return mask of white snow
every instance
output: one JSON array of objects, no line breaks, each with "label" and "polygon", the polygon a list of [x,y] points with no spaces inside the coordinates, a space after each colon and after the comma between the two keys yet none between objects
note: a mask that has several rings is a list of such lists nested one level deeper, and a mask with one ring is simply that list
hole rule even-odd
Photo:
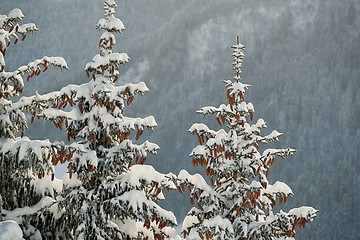
[{"label": "white snow", "polygon": [[207,152],[207,147],[204,145],[197,145],[192,151],[189,155],[189,157],[196,156],[206,156],[206,155],[208,151]]},{"label": "white snow", "polygon": [[232,111],[229,104],[228,105],[222,104],[218,107],[210,106],[202,107],[201,110],[198,110],[197,113],[200,113],[206,115],[216,113],[232,113]]},{"label": "white snow", "polygon": [[254,107],[252,103],[250,102],[247,103],[247,108],[249,112],[254,112]]},{"label": "white snow", "polygon": [[174,228],[166,227],[163,229],[166,235],[167,234],[169,237],[166,239],[173,240],[181,240],[181,238],[178,234],[176,230]]},{"label": "white snow", "polygon": [[82,185],[82,183],[78,178],[76,173],[73,173],[71,179],[68,173],[66,173],[63,178],[63,184],[65,188],[74,188],[78,187]]},{"label": "white snow", "polygon": [[21,229],[17,223],[14,221],[8,220],[6,221],[0,222],[0,240],[22,240],[23,234],[22,230]]},{"label": "white snow", "polygon": [[283,149],[273,149],[269,148],[264,151],[263,154],[264,157],[268,157],[277,155],[281,157],[290,156],[294,155],[296,151],[296,150],[291,148]]},{"label": "white snow", "polygon": [[17,208],[11,211],[2,210],[5,215],[7,219],[12,219],[17,221],[21,219],[23,215],[29,215],[34,214],[38,212],[42,209],[46,207],[50,207],[56,202],[53,198],[46,196],[45,196],[36,204],[32,206],[28,206],[21,208]]},{"label": "white snow", "polygon": [[[160,149],[160,147],[156,144],[151,142],[150,143],[147,139],[143,144],[139,145],[138,148],[146,152],[153,153],[151,154],[155,154],[158,152],[156,151]],[[142,155],[145,156],[145,155],[146,154]]]},{"label": "white snow", "polygon": [[188,132],[193,133],[201,133],[199,134],[206,133],[214,132],[208,128],[205,124],[201,123],[194,123],[188,130]]},{"label": "white snow", "polygon": [[261,183],[259,181],[253,180],[252,180],[251,184],[248,186],[251,188],[257,189],[261,189],[262,187]]},{"label": "white snow", "polygon": [[125,29],[123,22],[119,19],[115,17],[109,17],[108,28],[108,29],[113,30],[120,32]]},{"label": "white snow", "polygon": [[228,135],[225,131],[224,129],[220,129],[220,130],[214,133],[215,137],[211,138],[207,141],[206,146],[209,146],[207,147],[212,148],[212,146],[216,145],[220,145],[224,144],[224,140],[228,137]]},{"label": "white snow", "polygon": [[222,229],[227,230],[230,234],[234,234],[233,229],[231,222],[226,218],[222,218],[221,216],[217,215],[212,218],[208,219],[204,219],[202,225],[209,228],[214,227],[216,228],[214,229]]},{"label": "white snow", "polygon": [[247,104],[245,102],[241,102],[239,106],[238,105],[238,110],[244,112],[248,112]]},{"label": "white snow", "polygon": [[260,135],[261,130],[255,125],[251,125],[251,131],[253,134]]},{"label": "white snow", "polygon": [[298,218],[312,219],[317,214],[318,210],[317,210],[312,207],[308,206],[305,206],[301,207],[292,209],[289,211],[289,215],[292,215]]},{"label": "white snow", "polygon": [[149,90],[145,83],[144,82],[140,82],[136,84],[130,83],[129,83],[124,86],[125,88],[128,87],[129,89],[129,93],[130,91],[131,95],[133,95],[138,92],[141,94],[146,93],[144,92],[149,92]]},{"label": "white snow", "polygon": [[189,229],[187,228],[190,228],[194,226],[198,223],[199,223],[199,221],[197,217],[198,216],[191,215],[187,215],[184,219],[182,227],[182,231],[187,230]]},{"label": "white snow", "polygon": [[143,232],[145,236],[149,236],[149,239],[153,239],[151,236],[153,235],[151,231],[142,225],[145,223],[137,221],[133,220],[135,219],[126,218],[128,219],[120,220],[114,220],[114,222],[118,225],[119,229],[121,229],[122,232],[128,234],[131,239],[136,239],[138,235],[139,232]]},{"label": "white snow", "polygon": [[24,19],[24,16],[21,10],[17,8],[14,9],[9,12],[8,17],[11,20],[16,20],[18,21],[22,19],[23,17]]},{"label": "white snow", "polygon": [[111,40],[113,45],[117,44],[116,43],[116,39],[114,35],[115,34],[113,34],[109,32],[105,31],[101,36],[100,38],[102,41],[106,40],[104,41],[109,41]]},{"label": "white snow", "polygon": [[8,17],[5,15],[0,15],[0,21],[1,25],[4,25],[7,20]]},{"label": "white snow", "polygon": [[97,69],[101,67],[102,66],[108,66],[111,64],[120,64],[127,63],[129,60],[129,56],[125,53],[113,53],[102,56],[99,54],[97,54],[93,57],[92,62],[88,62],[86,65],[84,70],[88,70]]},{"label": "white snow", "polygon": [[240,92],[244,93],[246,89],[247,89],[252,85],[246,84],[244,84],[240,82],[236,82],[232,84],[233,85],[228,88],[232,90],[230,93],[231,94],[238,94]]},{"label": "white snow", "polygon": [[123,22],[119,19],[112,15],[105,19],[103,18],[99,20],[96,26],[97,28],[102,29],[113,32],[119,32],[121,33],[125,28]]},{"label": "white snow", "polygon": [[235,44],[230,47],[235,49],[234,50],[234,51],[238,51],[246,49],[245,48],[245,46],[240,43],[236,44]]},{"label": "white snow", "polygon": [[49,63],[49,64],[54,66],[57,67],[68,69],[67,63],[66,62],[64,58],[60,57],[44,57],[43,59]]},{"label": "white snow", "polygon": [[270,135],[268,135],[269,138],[274,139],[277,141],[279,141],[278,137],[283,135],[283,133],[281,133],[275,130],[274,129]]},{"label": "white snow", "polygon": [[55,178],[54,178],[52,182],[51,177],[51,175],[44,175],[46,176],[41,179],[35,178],[37,179],[32,180],[32,184],[38,194],[43,196],[47,193],[51,195],[50,196],[54,197],[59,193],[62,191],[63,185],[62,180]]},{"label": "white snow", "polygon": [[214,193],[215,193],[212,188],[208,185],[204,179],[200,174],[196,174],[192,175],[187,172],[187,171],[183,169],[179,172],[178,179],[183,181],[185,182],[189,182],[193,184],[198,188],[207,192]]},{"label": "white snow", "polygon": [[276,181],[272,186],[273,186],[273,188],[280,192],[281,192],[287,195],[293,195],[293,193],[290,187],[285,183],[280,181]]},{"label": "white snow", "polygon": [[18,28],[18,32],[21,34],[28,34],[26,33],[31,32],[38,31],[39,30],[34,23],[27,23],[22,25]]},{"label": "white snow", "polygon": [[108,6],[115,7],[118,5],[116,3],[115,0],[106,0],[105,2]]},{"label": "white snow", "polygon": [[5,66],[5,63],[4,58],[2,52],[0,52],[0,64],[1,66]]},{"label": "white snow", "polygon": [[[158,230],[158,226],[153,222],[150,223],[150,230],[145,227],[144,228],[144,223],[140,221],[136,221],[132,219],[125,219],[121,221],[119,220],[114,220],[115,223],[122,232],[127,234],[129,235],[131,239],[137,239],[138,237],[138,233],[141,232],[150,240],[154,240],[154,236],[152,230],[151,232],[152,227],[155,231]],[[181,239],[175,229],[170,227],[165,227],[161,230],[168,235],[168,240],[181,240]]]},{"label": "white snow", "polygon": [[168,211],[163,209],[158,205],[154,202],[146,198],[145,194],[141,191],[137,190],[131,190],[118,197],[112,199],[111,202],[113,204],[118,204],[123,205],[123,204],[119,202],[126,202],[128,211],[132,211],[135,213],[140,212],[138,211],[143,211],[143,205],[145,205],[150,209],[155,209],[159,212],[160,216],[173,222],[177,224],[175,216],[171,211]]},{"label": "white snow", "polygon": [[[204,219],[204,220],[201,224],[202,226],[213,230],[217,238],[213,238],[216,239],[226,239],[227,235],[224,234],[227,230],[228,234],[232,235],[234,234],[233,227],[230,221],[218,215],[215,216],[209,219]],[[188,229],[192,229],[191,230],[189,234],[189,239],[200,239],[200,238],[197,232],[191,227],[193,227],[200,222],[199,221],[197,217],[192,215],[187,215],[184,220],[182,228],[182,231],[188,231]]]},{"label": "white snow", "polygon": [[266,122],[261,118],[259,118],[256,123],[255,125],[260,129],[268,127],[266,125]]},{"label": "white snow", "polygon": [[162,174],[156,171],[152,166],[148,165],[132,165],[134,166],[130,167],[130,171],[126,173],[121,175],[120,178],[123,182],[128,182],[132,186],[140,186],[141,182],[145,181],[148,183],[156,182],[160,183],[160,184],[172,189],[176,189],[176,188],[175,184],[170,179],[176,176],[172,174]]},{"label": "white snow", "polygon": [[1,141],[0,142],[0,148],[2,152],[10,152],[15,155],[18,150],[18,157],[19,159],[23,159],[28,157],[32,154],[34,154],[38,157],[40,162],[44,159],[45,153],[47,153],[46,149],[50,149],[52,143],[48,140],[30,140],[29,138],[25,137],[23,138],[8,139]]}]

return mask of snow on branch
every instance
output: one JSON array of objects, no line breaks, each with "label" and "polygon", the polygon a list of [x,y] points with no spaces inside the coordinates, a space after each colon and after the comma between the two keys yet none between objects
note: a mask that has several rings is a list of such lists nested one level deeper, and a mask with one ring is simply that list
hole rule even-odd
[{"label": "snow on branch", "polygon": [[[197,216],[191,215],[186,215],[183,222],[182,227],[182,232],[186,231],[190,231],[188,230],[194,227],[200,222]],[[191,212],[197,210],[194,207],[190,210]]]},{"label": "snow on branch", "polygon": [[201,123],[194,123],[188,130],[188,132],[192,134],[196,134],[197,133],[201,135],[203,134],[207,134],[214,135],[216,132],[214,130],[210,130],[205,124]]},{"label": "snow on branch", "polygon": [[59,179],[54,178],[52,175],[47,175],[40,179],[33,179],[31,184],[35,187],[34,188],[38,195],[42,196],[49,195],[54,198],[62,191],[63,187],[63,181]]},{"label": "snow on branch", "polygon": [[[52,57],[44,56],[43,58],[35,60],[36,61],[31,62],[24,66],[19,67],[15,72],[18,74],[27,74],[31,77],[35,75],[38,76],[41,72],[42,71],[46,71],[48,68],[48,66],[53,66],[51,67],[57,68],[61,70],[64,69],[68,69],[67,63],[66,62],[64,58],[60,57]],[[43,68],[40,67],[42,66]]]},{"label": "snow on branch", "polygon": [[[277,197],[279,197],[279,200],[280,204],[285,203],[287,202],[287,198],[289,197],[293,197],[295,195],[294,194],[291,189],[286,183],[278,181],[275,182],[275,183],[271,185],[272,184],[267,185],[267,188],[262,188],[261,190],[261,194],[264,194],[270,201],[270,205],[272,200],[273,205],[275,205],[273,202],[276,198]],[[266,202],[264,198],[262,196],[262,201]]]},{"label": "snow on branch", "polygon": [[283,135],[283,133],[281,133],[275,130],[274,130],[268,135],[263,137],[259,137],[258,140],[258,141],[263,143],[267,143],[275,141],[279,141],[279,137]]},{"label": "snow on branch", "polygon": [[6,53],[6,49],[10,46],[11,42],[11,38],[15,38],[14,44],[18,43],[18,38],[17,34],[21,34],[22,36],[22,40],[25,40],[26,36],[30,33],[35,33],[33,32],[38,31],[38,29],[34,23],[28,23],[21,25],[17,24],[17,22],[19,22],[25,17],[20,9],[12,9],[8,15],[8,16],[4,15],[0,15],[0,23],[1,27],[0,32],[0,50],[4,56]]},{"label": "snow on branch", "polygon": [[288,149],[267,149],[263,152],[262,156],[266,158],[273,157],[277,155],[283,158],[287,156],[293,156],[295,154],[296,150],[291,148],[286,148]]},{"label": "snow on branch", "polygon": [[[218,215],[205,219],[200,222],[198,216],[188,214],[185,218],[183,222],[182,231],[185,238],[196,240],[194,239],[232,239],[234,236],[233,226],[229,220]],[[190,212],[195,212],[196,209],[193,208]],[[199,229],[195,230],[195,228],[197,225]]]},{"label": "snow on branch", "polygon": [[8,15],[8,19],[11,21],[21,21],[24,17],[24,16],[21,10],[17,8],[16,8],[12,10],[11,10],[9,14]]},{"label": "snow on branch", "polygon": [[[12,72],[0,72],[0,97],[10,98],[16,96],[23,91],[24,83],[22,76],[27,74],[27,81],[29,81],[31,77],[38,76],[41,72],[45,72],[48,68],[48,65],[61,70],[64,69],[68,69],[66,62],[62,57],[49,57],[45,56],[45,57],[36,60],[24,66],[19,67],[18,69]],[[2,53],[0,56],[0,64],[2,57]]]},{"label": "snow on branch", "polygon": [[256,123],[255,126],[260,129],[266,128],[267,126],[266,127],[266,122],[261,118],[259,118]]},{"label": "snow on branch", "polygon": [[[199,189],[202,191],[207,192],[209,196],[217,196],[218,194],[208,185],[204,179],[200,174],[196,174],[192,175],[187,172],[187,171],[183,169],[183,170],[180,171],[178,175],[177,185],[181,187],[179,188],[183,188],[183,186],[182,184],[188,185],[192,185],[198,189]],[[183,192],[184,192],[185,189],[179,189]]]},{"label": "snow on branch", "polygon": [[[90,106],[97,104],[100,108],[102,112],[110,110],[114,112],[114,116],[120,116],[124,105],[124,99],[128,98],[128,104],[130,104],[134,98],[133,94],[143,94],[149,90],[144,83],[132,84],[116,87],[110,83],[102,84],[93,81],[88,83],[80,85],[69,85],[63,88],[59,91],[43,95],[37,95],[30,97],[22,97],[19,102],[22,103],[16,106],[24,109],[24,108],[31,112],[36,112],[36,108],[31,108],[35,103],[39,104],[42,103],[47,105],[52,103],[52,111],[47,111],[48,117],[51,118],[56,118],[56,116],[65,116],[67,113],[56,110],[66,107],[69,103],[71,106],[77,103],[79,110],[79,114],[90,114],[90,109],[87,110],[83,108],[88,102]],[[74,111],[67,116],[76,120],[76,115]],[[96,111],[100,111],[99,108],[91,107]],[[107,108],[102,109],[103,105]]]},{"label": "snow on branch", "polygon": [[20,208],[17,208],[11,211],[3,210],[3,214],[4,213],[6,217],[4,218],[13,220],[17,222],[21,222],[21,218],[26,215],[28,216],[31,215],[35,214],[39,212],[43,209],[48,208],[57,202],[52,198],[47,196],[44,196],[36,205],[32,206],[28,206]]},{"label": "snow on branch", "polygon": [[306,206],[301,207],[292,209],[289,211],[289,215],[294,216],[297,218],[303,218],[307,220],[308,221],[312,221],[316,216],[319,211],[315,209],[312,207]]},{"label": "snow on branch", "polygon": [[242,94],[244,94],[246,90],[250,87],[252,86],[248,84],[244,84],[240,82],[234,82],[234,83],[230,80],[224,80],[224,82],[226,85],[227,89],[229,89],[230,90],[229,95],[236,94],[244,93]]},{"label": "snow on branch", "polygon": [[[29,174],[37,174],[37,178],[41,179],[49,175],[52,181],[54,180],[54,166],[59,162],[63,163],[69,159],[72,155],[73,149],[69,148],[60,142],[56,142],[52,143],[48,140],[31,140],[26,137],[21,138],[9,139],[0,141],[0,154],[3,159],[9,167],[13,168],[17,168],[20,166],[27,169],[26,171],[30,171]],[[15,158],[17,160],[11,160]]]},{"label": "snow on branch", "polygon": [[133,130],[137,129],[141,130],[145,128],[152,129],[158,126],[157,125],[157,124],[154,117],[152,116],[147,116],[149,117],[141,118],[133,118],[125,117],[123,118],[124,124],[122,125],[124,129],[129,129]]},{"label": "snow on branch", "polygon": [[116,46],[116,40],[115,35],[111,33],[106,31],[107,32],[102,33],[102,34],[99,41],[99,46],[104,48],[105,49],[111,49],[115,44]]},{"label": "snow on branch", "polygon": [[[126,98],[129,104],[133,101],[134,95],[138,94],[142,95],[149,91],[145,83],[142,82],[134,84],[130,83],[122,86],[115,86],[109,83],[105,85],[92,81],[88,83],[80,85],[69,85],[63,88],[59,91],[41,95],[37,93],[33,96],[29,97],[21,97],[19,101],[13,104],[13,108],[24,110],[30,113],[38,112],[39,109],[45,109],[42,113],[37,115],[52,120],[62,117],[66,117],[73,120],[81,121],[97,111],[102,111],[104,116],[111,116],[106,112],[109,110],[114,111],[114,116],[119,117],[121,114],[122,110],[118,109],[119,107],[124,108],[123,99]],[[108,108],[91,108],[95,111],[91,112],[85,113],[83,108],[85,101],[87,101],[92,104],[97,103],[100,107],[104,105]],[[156,120],[151,116],[142,121],[146,128],[151,128],[156,127]],[[69,104],[73,105],[77,103],[79,110],[74,109],[69,112],[61,110]],[[135,119],[129,126],[139,125],[139,119]],[[50,104],[51,108],[46,109]],[[101,84],[102,88],[98,89]],[[81,113],[86,114],[82,116]]]},{"label": "snow on branch", "polygon": [[130,166],[129,172],[126,173],[119,176],[119,179],[126,183],[127,183],[134,187],[140,187],[144,182],[149,184],[153,183],[157,183],[164,187],[168,189],[176,189],[176,187],[172,180],[173,179],[175,178],[175,175],[171,173],[167,174],[162,174],[155,170],[152,166],[146,165],[135,165],[131,167]]},{"label": "snow on branch", "polygon": [[[113,66],[118,67],[119,64],[123,64],[128,62],[129,58],[127,54],[125,53],[112,53],[105,56],[101,56],[100,54],[95,55],[91,62],[87,63],[84,70],[90,73],[99,74],[104,73],[106,67],[107,68]],[[113,72],[114,72],[114,69],[109,70]]]},{"label": "snow on branch", "polygon": [[213,218],[205,219],[202,223],[203,227],[208,229],[211,231],[211,235],[213,238],[228,239],[235,235],[234,234],[233,228],[231,222],[227,219],[220,216],[214,216]]},{"label": "snow on branch", "polygon": [[149,142],[147,139],[146,141],[138,146],[139,151],[140,151],[143,156],[147,156],[142,152],[148,152],[153,154],[157,154],[157,150],[161,149],[160,148],[157,144]]},{"label": "snow on branch", "polygon": [[112,15],[111,15],[106,18],[103,18],[99,20],[96,26],[97,29],[100,29],[105,30],[109,32],[121,33],[125,28],[123,22],[119,19],[115,17]]},{"label": "snow on branch", "polygon": [[173,226],[177,224],[175,216],[172,212],[162,209],[159,205],[152,201],[148,199],[145,194],[141,191],[137,190],[131,190],[126,192],[120,196],[114,198],[104,203],[112,206],[108,208],[111,212],[121,211],[119,212],[133,213],[136,217],[143,216],[145,220],[148,216],[152,216],[155,214],[159,217],[161,221],[171,222]]},{"label": "snow on branch", "polygon": [[34,23],[27,23],[22,25],[18,28],[17,32],[23,35],[23,36],[27,34],[28,33],[32,33],[39,30]]},{"label": "snow on branch", "polygon": [[204,107],[196,112],[205,115],[210,115],[216,113],[224,114],[227,113],[231,113],[233,112],[230,107],[230,105],[221,104],[219,107],[208,106]]},{"label": "snow on branch", "polygon": [[0,66],[3,70],[3,68],[5,65],[4,57],[2,52],[0,52]]}]

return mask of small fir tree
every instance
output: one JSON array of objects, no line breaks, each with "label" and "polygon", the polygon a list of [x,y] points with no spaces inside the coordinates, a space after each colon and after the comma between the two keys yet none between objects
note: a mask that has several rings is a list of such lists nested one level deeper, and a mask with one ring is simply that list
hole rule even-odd
[{"label": "small fir tree", "polygon": [[205,124],[199,123],[194,124],[188,131],[198,137],[199,145],[194,148],[190,155],[193,159],[193,166],[204,166],[206,170],[206,175],[210,178],[211,186],[199,174],[191,175],[185,170],[180,171],[177,182],[178,189],[182,194],[186,186],[190,189],[190,204],[198,204],[188,212],[184,220],[183,227],[183,234],[190,239],[240,239],[244,240],[275,239],[287,239],[295,236],[295,229],[304,227],[306,223],[313,220],[317,213],[313,207],[301,207],[285,212],[274,213],[273,209],[276,204],[286,203],[288,198],[293,196],[293,192],[287,184],[278,181],[273,184],[269,184],[268,179],[269,169],[274,163],[276,157],[284,157],[293,155],[296,151],[290,148],[284,149],[266,149],[260,153],[259,146],[277,140],[283,134],[274,130],[270,135],[262,136],[260,131],[267,127],[265,121],[261,118],[254,122],[254,104],[245,101],[245,90],[251,86],[240,82],[245,48],[238,40],[236,44],[232,46],[234,59],[233,63],[235,72],[234,81],[224,80],[226,86],[228,103],[222,104],[218,107],[207,106],[196,112],[205,115],[216,115],[216,119],[219,124],[228,128],[217,131],[209,129]]},{"label": "small fir tree", "polygon": [[64,177],[64,185],[62,194],[58,199],[60,217],[53,222],[54,228],[63,233],[57,235],[70,239],[163,239],[178,238],[175,231],[172,227],[177,223],[174,214],[161,208],[156,202],[165,198],[162,192],[165,189],[176,189],[173,174],[162,174],[158,172],[151,166],[143,165],[147,159],[149,153],[156,154],[159,146],[148,141],[137,143],[145,129],[153,130],[157,125],[153,116],[142,118],[131,118],[123,115],[124,108],[133,102],[135,95],[142,95],[150,90],[143,82],[135,84],[129,83],[122,86],[115,86],[120,74],[119,67],[130,60],[126,53],[113,53],[113,48],[116,43],[116,39],[114,34],[123,32],[124,28],[122,21],[114,16],[117,5],[114,0],[105,0],[104,5],[104,17],[98,21],[96,28],[103,31],[99,43],[100,52],[85,66],[86,75],[91,78],[90,82],[80,85],[68,85],[59,91],[41,96],[32,96],[32,101],[41,104],[46,104],[50,102],[51,107],[36,115],[47,120],[53,121],[55,126],[60,129],[64,127],[71,142],[63,153],[52,159],[53,164],[67,163],[68,174]]},{"label": "small fir tree", "polygon": [[50,65],[59,69],[66,69],[67,67],[65,60],[59,57],[44,57],[28,64],[20,67],[13,71],[6,71],[5,58],[7,50],[11,44],[17,44],[19,39],[24,40],[28,35],[33,33],[38,30],[34,23],[30,23],[19,25],[24,16],[20,9],[14,9],[7,15],[0,15],[0,221],[9,220],[15,220],[21,227],[24,233],[24,237],[35,239],[39,238],[43,233],[47,231],[45,221],[49,214],[48,209],[53,203],[56,192],[61,190],[61,184],[57,181],[51,183],[50,178],[54,179],[54,170],[51,162],[45,157],[50,154],[54,155],[58,155],[58,150],[63,148],[62,144],[48,141],[31,140],[24,136],[24,132],[27,127],[26,113],[31,113],[33,119],[36,111],[43,108],[44,106],[36,104],[23,98],[16,102],[12,102],[22,93],[24,86],[23,76],[28,81],[32,78],[47,70]]}]

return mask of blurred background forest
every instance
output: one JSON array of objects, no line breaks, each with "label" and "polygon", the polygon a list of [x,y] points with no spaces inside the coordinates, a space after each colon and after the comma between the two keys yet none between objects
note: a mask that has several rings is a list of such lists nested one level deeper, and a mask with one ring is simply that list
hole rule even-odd
[{"label": "blurred background forest", "polygon": [[[360,123],[360,64],[360,4],[357,0],[329,1],[311,0],[237,0],[182,0],[128,0],[118,2],[119,7],[117,15],[125,24],[126,29],[122,35],[118,36],[116,50],[128,53],[131,62],[122,68],[121,83],[145,81],[151,92],[137,100],[126,110],[126,115],[134,117],[152,115],[157,119],[158,128],[144,137],[161,146],[158,156],[152,157],[150,163],[160,171],[178,173],[182,167],[193,173],[200,170],[193,168],[188,155],[196,144],[197,138],[187,133],[187,129],[195,122],[204,122],[218,130],[215,118],[204,118],[196,114],[196,110],[207,105],[218,105],[227,101],[223,80],[233,78],[231,50],[230,46],[235,43],[236,34],[246,47],[242,80],[252,85],[245,98],[255,105],[255,118],[265,118],[270,133],[273,129],[286,133],[275,146],[297,148],[296,157],[278,160],[270,175],[272,181],[285,181],[293,190],[295,197],[282,207],[286,210],[296,206],[310,205],[320,210],[319,216],[303,230],[298,231],[297,239],[360,239],[360,186]],[[8,71],[43,56],[62,56],[67,60],[70,70],[62,72],[50,71],[27,84],[24,95],[33,95],[37,90],[41,94],[58,89],[70,83],[83,83],[88,81],[84,69],[85,64],[98,52],[98,39],[101,33],[93,28],[103,13],[102,1],[94,0],[2,0],[0,4],[1,14],[8,14],[11,9],[20,8],[25,16],[24,22],[35,22],[40,31],[26,41],[8,49],[6,61]],[[187,195],[171,192],[162,206],[176,213],[179,224],[191,206]],[[38,122],[31,125],[27,134],[34,139],[59,139],[59,132],[52,126]],[[58,177],[64,174],[66,168],[59,168]]]}]

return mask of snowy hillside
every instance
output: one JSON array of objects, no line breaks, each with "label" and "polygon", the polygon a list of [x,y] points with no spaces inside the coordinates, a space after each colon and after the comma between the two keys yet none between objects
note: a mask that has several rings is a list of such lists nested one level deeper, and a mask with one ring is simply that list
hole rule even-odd
[{"label": "snowy hillside", "polygon": [[[145,136],[160,145],[159,154],[149,161],[160,171],[178,173],[183,167],[195,174],[188,155],[197,141],[186,131],[193,123],[209,121],[196,114],[196,110],[205,105],[219,105],[226,97],[226,93],[222,92],[223,80],[232,77],[230,45],[234,42],[237,34],[246,46],[243,79],[252,86],[246,96],[257,108],[256,117],[264,117],[273,128],[286,133],[280,144],[297,148],[297,155],[277,165],[272,173],[273,178],[289,183],[296,197],[289,201],[287,208],[307,204],[319,209],[320,213],[314,223],[309,225],[297,235],[297,239],[342,239],[356,239],[360,239],[359,206],[360,196],[358,192],[360,180],[357,170],[360,166],[360,133],[358,119],[360,115],[360,99],[358,94],[360,69],[360,5],[356,0],[332,1],[295,0],[286,2],[278,0],[239,1],[223,0],[187,0],[183,1],[167,0],[133,0],[119,2],[118,14],[127,28],[122,36],[119,51],[127,53],[130,57],[130,64],[122,70],[122,80],[127,83],[144,81],[151,91],[148,95],[133,103],[132,110],[138,112],[143,116],[154,115],[158,125],[157,131]],[[96,39],[101,35],[94,28],[98,18],[102,15],[102,1],[90,0],[40,0],[34,1],[4,0],[0,4],[1,14],[7,14],[12,8],[22,8],[28,22],[36,22],[40,31],[25,43],[11,50],[7,56],[7,68],[11,69],[45,55],[65,57],[70,70],[60,73],[55,71],[35,80],[24,89],[25,95],[33,95],[37,89],[41,94],[58,89],[70,83],[85,83],[87,78],[83,70],[90,57],[98,52]],[[164,208],[174,210],[180,223],[188,209],[178,201],[189,201],[187,197],[174,192],[168,196]],[[47,138],[50,129],[51,139],[55,139],[61,133],[37,123],[30,126],[28,134],[34,138]],[[207,122],[210,127],[217,128],[216,122]],[[140,115],[128,111],[129,115]]]}]

